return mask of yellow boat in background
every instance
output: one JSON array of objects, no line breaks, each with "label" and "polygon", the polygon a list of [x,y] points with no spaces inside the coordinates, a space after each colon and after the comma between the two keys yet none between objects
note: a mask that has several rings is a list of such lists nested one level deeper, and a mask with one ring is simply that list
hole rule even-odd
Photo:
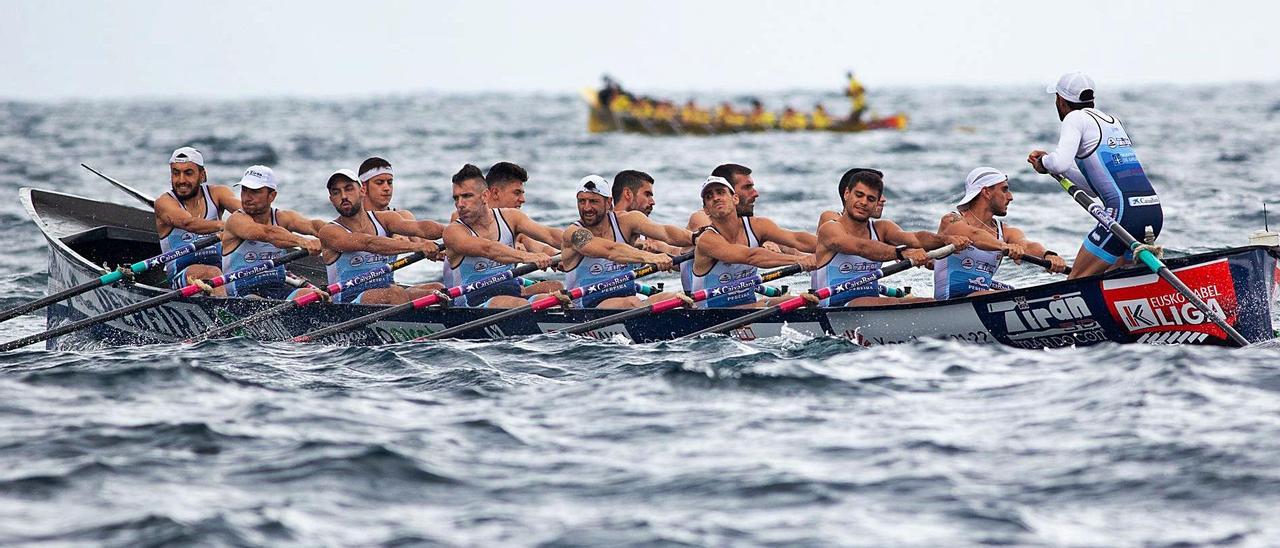
[{"label": "yellow boat in background", "polygon": [[600,91],[594,88],[582,88],[581,95],[589,108],[588,129],[591,133],[620,132],[654,135],[712,135],[751,132],[770,132],[823,131],[849,133],[878,129],[906,129],[908,122],[907,114],[901,113],[854,122],[844,119],[827,116],[825,112],[805,113],[790,111],[779,116],[766,111],[757,116],[749,111],[744,112],[732,111],[726,114],[704,110],[699,114],[690,115],[682,109],[666,103],[659,103],[656,108],[652,105],[613,104],[614,109],[601,104]]}]

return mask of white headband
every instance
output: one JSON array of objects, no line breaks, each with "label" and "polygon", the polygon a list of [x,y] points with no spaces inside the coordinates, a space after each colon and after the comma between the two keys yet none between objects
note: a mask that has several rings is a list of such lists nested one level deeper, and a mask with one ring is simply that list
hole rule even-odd
[{"label": "white headband", "polygon": [[359,182],[364,183],[377,176],[383,174],[392,174],[392,169],[388,166],[380,166],[368,170],[359,174]]}]

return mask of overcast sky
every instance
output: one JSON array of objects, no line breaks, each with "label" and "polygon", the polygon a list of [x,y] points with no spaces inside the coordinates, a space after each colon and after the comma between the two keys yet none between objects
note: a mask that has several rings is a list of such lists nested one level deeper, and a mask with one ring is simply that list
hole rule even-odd
[{"label": "overcast sky", "polygon": [[511,2],[256,1],[169,2],[137,1],[0,1],[0,99],[43,99],[109,97],[165,97],[348,96],[429,91],[571,91],[597,83],[601,72],[610,72],[632,89],[767,90],[785,88],[830,88],[841,85],[845,68],[853,68],[869,86],[948,84],[974,85],[1044,83],[1069,70],[1083,69],[1101,83],[1280,81],[1280,10],[1274,2],[1214,1],[1083,2],[1071,9],[1064,2],[974,1],[819,2],[697,1],[566,2],[542,0]]}]

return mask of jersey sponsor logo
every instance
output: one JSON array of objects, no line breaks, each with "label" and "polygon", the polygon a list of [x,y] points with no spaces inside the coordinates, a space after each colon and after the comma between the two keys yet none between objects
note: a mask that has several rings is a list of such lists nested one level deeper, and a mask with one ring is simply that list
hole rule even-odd
[{"label": "jersey sponsor logo", "polygon": [[1135,207],[1139,206],[1158,205],[1160,204],[1160,200],[1158,196],[1153,195],[1151,196],[1140,196],[1128,198],[1128,204]]},{"label": "jersey sponsor logo", "polygon": [[363,256],[358,254],[354,254],[349,261],[349,265],[353,267],[359,266],[363,264],[364,260]]},{"label": "jersey sponsor logo", "polygon": [[598,275],[604,272],[603,266],[599,263],[591,264],[588,270],[590,274],[594,275]]},{"label": "jersey sponsor logo", "polygon": [[974,260],[970,257],[964,257],[960,263],[963,268],[967,270],[973,269],[975,264]]},{"label": "jersey sponsor logo", "polygon": [[1106,339],[1105,334],[1081,293],[1076,292],[1033,299],[1022,297],[987,304],[987,312],[999,315],[1004,324],[1004,330],[1015,345],[1031,347],[1052,346],[1065,346],[1081,342],[1092,342]]},{"label": "jersey sponsor logo", "polygon": [[1127,137],[1109,137],[1108,140],[1108,147],[1113,149],[1120,147],[1132,147],[1132,141]]},{"label": "jersey sponsor logo", "polygon": [[[1226,340],[1226,334],[1202,311],[1158,276],[1152,274],[1138,277],[1103,281],[1103,296],[1111,314],[1129,333],[1137,335],[1165,332],[1200,333]],[[1227,258],[1209,263],[1175,270],[1176,275],[1216,314],[1234,325],[1236,319],[1237,301]],[[1164,336],[1160,341],[1169,342],[1174,340]]]}]

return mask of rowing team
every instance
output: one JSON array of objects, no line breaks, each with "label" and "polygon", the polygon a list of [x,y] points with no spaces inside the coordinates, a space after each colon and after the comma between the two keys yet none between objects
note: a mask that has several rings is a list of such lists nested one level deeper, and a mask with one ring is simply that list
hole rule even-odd
[{"label": "rowing team", "polygon": [[[485,172],[468,163],[451,178],[455,215],[448,224],[416,219],[411,213],[390,207],[395,177],[390,162],[376,157],[364,161],[357,172],[338,169],[326,181],[329,198],[339,216],[328,222],[273,207],[279,183],[271,168],[253,165],[242,176],[238,199],[229,187],[208,184],[202,154],[185,146],[170,155],[171,190],[156,199],[156,223],[164,252],[206,234],[222,231],[221,243],[166,265],[174,288],[280,256],[282,248],[299,247],[323,256],[330,284],[339,284],[388,265],[400,253],[422,252],[444,263],[444,283],[405,287],[394,284],[391,271],[334,295],[336,302],[397,305],[448,287],[474,284],[524,263],[566,271],[565,283],[543,282],[526,287],[518,279],[487,286],[452,299],[455,306],[506,308],[521,306],[539,297],[614,280],[644,262],[666,271],[675,268],[673,256],[692,249],[692,259],[679,264],[684,291],[713,294],[698,307],[762,306],[751,287],[722,293],[713,291],[756,277],[758,269],[795,265],[811,273],[814,289],[865,278],[870,281],[823,299],[822,306],[889,304],[902,300],[882,297],[874,277],[884,261],[909,260],[915,267],[927,263],[926,251],[953,245],[957,252],[933,263],[935,299],[949,299],[1008,287],[993,280],[1003,258],[1041,257],[1055,273],[1067,268],[1058,255],[1001,220],[1013,198],[1007,176],[995,168],[979,167],[966,176],[964,197],[941,220],[938,231],[908,231],[882,217],[884,175],[875,169],[853,168],[841,175],[837,187],[843,210],[822,212],[815,233],[784,229],[768,218],[753,214],[758,195],[750,168],[733,163],[717,166],[701,185],[702,208],[692,213],[686,227],[658,224],[648,218],[655,204],[652,176],[632,169],[617,173],[612,183],[595,174],[582,179],[576,193],[579,220],[562,229],[538,224],[521,211],[528,173],[515,163],[499,162]],[[1037,171],[1051,169],[1092,187],[1122,225],[1160,220],[1159,203],[1133,153],[1130,140],[1117,120],[1093,108],[1093,81],[1081,73],[1069,73],[1052,87],[1064,131],[1057,152],[1033,151],[1027,159]],[[282,299],[317,290],[279,268],[211,290],[214,294]],[[1119,264],[1126,251],[1101,224],[1082,245],[1072,277],[1095,274]],[[636,284],[613,284],[608,290],[589,293],[572,303],[580,307],[625,308],[641,305]],[[433,241],[443,237],[443,251]]]}]

